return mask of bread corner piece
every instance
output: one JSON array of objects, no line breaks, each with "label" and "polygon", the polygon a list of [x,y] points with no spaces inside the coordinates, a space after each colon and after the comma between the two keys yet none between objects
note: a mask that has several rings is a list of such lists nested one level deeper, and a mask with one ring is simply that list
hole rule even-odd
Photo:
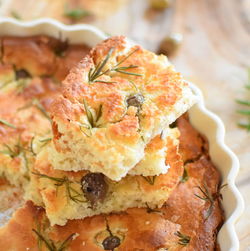
[{"label": "bread corner piece", "polygon": [[113,180],[118,181],[126,175],[144,156],[144,149],[149,142],[165,128],[193,105],[196,99],[188,85],[169,63],[166,57],[162,55],[157,55],[129,42],[124,36],[110,38],[97,45],[70,73],[66,78],[63,85],[62,94],[56,99],[51,108],[51,114],[53,122],[53,148],[50,154],[50,159],[54,168],[69,171],[87,170],[91,172],[99,172]]},{"label": "bread corner piece", "polygon": [[[166,174],[162,174],[158,176],[154,176],[128,175],[118,182],[113,181],[100,173],[92,173],[85,171],[74,172],[64,171],[54,169],[48,160],[48,152],[50,152],[50,145],[38,154],[35,169],[32,173],[29,191],[30,196],[25,197],[32,200],[39,205],[44,206],[47,215],[52,225],[62,225],[66,224],[67,220],[74,219],[82,219],[89,216],[98,215],[103,213],[120,212],[133,207],[144,207],[157,208],[162,206],[178,183],[183,172],[183,164],[180,156],[178,152],[178,141],[169,138],[165,156],[167,156],[166,165],[170,166]],[[37,199],[40,195],[42,203]]]}]

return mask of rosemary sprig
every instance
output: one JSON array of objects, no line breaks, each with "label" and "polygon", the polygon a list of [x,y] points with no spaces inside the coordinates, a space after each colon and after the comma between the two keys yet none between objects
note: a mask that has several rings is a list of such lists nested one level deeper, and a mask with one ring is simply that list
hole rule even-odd
[{"label": "rosemary sprig", "polygon": [[238,113],[244,115],[250,115],[250,110],[237,110]]},{"label": "rosemary sprig", "polygon": [[5,150],[1,150],[0,153],[3,154],[7,155],[11,158],[13,159],[17,157],[22,156],[24,161],[25,166],[28,172],[29,168],[29,162],[26,154],[27,152],[31,152],[31,150],[30,148],[26,148],[21,144],[21,140],[19,136],[18,143],[16,144],[12,147],[6,144],[4,144]]},{"label": "rosemary sprig", "polygon": [[12,147],[6,144],[4,144],[5,150],[0,151],[0,153],[5,154],[11,157],[12,159],[19,156],[20,154],[26,150],[21,144],[21,140],[20,136],[19,136],[17,144],[16,144]]},{"label": "rosemary sprig", "polygon": [[147,181],[150,185],[154,185],[156,178],[156,176],[143,176],[141,175],[142,178],[146,180],[146,183]]},{"label": "rosemary sprig", "polygon": [[250,106],[250,101],[245,101],[236,99],[238,100],[235,101],[239,104]]},{"label": "rosemary sprig", "polygon": [[[96,113],[96,116],[94,116],[94,115],[90,109],[84,98],[83,101],[83,102],[86,113],[87,118],[88,122],[88,124],[80,123],[80,129],[86,136],[90,137],[92,135],[91,130],[93,128],[97,128],[101,126],[97,124],[102,115],[102,103],[99,107]],[[88,132],[89,130],[89,133],[88,134],[85,130],[86,128]]]},{"label": "rosemary sprig", "polygon": [[85,100],[84,98],[83,101],[83,102],[86,113],[87,118],[89,123],[92,128],[94,127],[94,117],[91,111],[88,106],[86,101]]},{"label": "rosemary sprig", "polygon": [[49,138],[47,138],[39,140],[40,142],[45,143],[49,142],[53,139],[51,137]]},{"label": "rosemary sprig", "polygon": [[178,231],[175,233],[174,234],[179,237],[178,244],[183,246],[187,246],[189,243],[191,239],[191,237],[183,234],[179,231]]},{"label": "rosemary sprig", "polygon": [[3,119],[0,119],[0,123],[5,125],[11,128],[16,129],[16,126]]},{"label": "rosemary sprig", "polygon": [[52,122],[50,117],[49,115],[41,103],[38,99],[33,99],[30,103],[18,109],[18,111],[25,109],[27,109],[33,106],[37,108],[45,118],[46,118],[51,122]]},{"label": "rosemary sprig", "polygon": [[[248,122],[244,123],[238,123],[238,125],[239,127],[247,129],[249,132],[250,130],[250,110],[248,109],[249,110],[245,110],[239,109],[241,110],[237,110],[237,113],[244,115],[248,117]],[[250,105],[250,101],[248,100],[244,100],[236,99],[236,102],[241,105],[243,105],[247,107],[249,107]],[[250,67],[248,70],[248,82],[246,86],[245,87],[250,90]]]},{"label": "rosemary sprig", "polygon": [[214,202],[218,199],[222,199],[222,196],[220,192],[222,188],[223,188],[228,185],[227,184],[221,185],[218,189],[216,193],[212,194],[209,191],[206,185],[204,183],[203,187],[205,188],[201,188],[200,186],[196,186],[196,188],[198,188],[202,194],[202,196],[197,194],[194,194],[196,197],[209,203],[209,206],[207,210],[207,214],[205,220],[207,220],[210,216],[212,213],[214,206]]},{"label": "rosemary sprig", "polygon": [[65,9],[64,16],[65,16],[72,19],[77,20],[79,20],[80,19],[91,15],[91,13],[87,10],[79,8],[74,8],[76,9],[68,9],[70,10]]},{"label": "rosemary sprig", "polygon": [[39,142],[44,143],[40,146],[42,147],[46,146],[52,139],[53,138],[47,138],[39,140]]},{"label": "rosemary sprig", "polygon": [[133,54],[137,51],[139,50],[137,49],[136,49],[130,53],[119,62],[113,67],[111,69],[107,69],[107,70],[103,72],[103,70],[108,61],[114,50],[114,48],[112,47],[107,54],[103,61],[98,63],[95,69],[91,68],[88,75],[89,82],[99,82],[98,78],[103,75],[113,71],[116,72],[123,74],[138,76],[142,76],[142,74],[141,74],[130,72],[127,70],[138,68],[138,66],[134,65],[132,65],[120,67],[119,66]]},{"label": "rosemary sprig", "polygon": [[237,125],[242,128],[247,129],[249,132],[250,130],[250,122],[249,124],[245,123],[238,123]]},{"label": "rosemary sprig", "polygon": [[48,250],[51,251],[64,251],[70,245],[71,241],[75,238],[76,234],[77,233],[73,233],[68,236],[57,248],[57,246],[52,239],[48,239],[42,234],[41,234],[39,230],[32,229],[32,231],[37,235],[39,243],[44,243]]},{"label": "rosemary sprig", "polygon": [[0,153],[8,155],[12,158],[14,158],[18,156],[19,156],[19,155],[21,151],[20,147],[18,146],[20,145],[15,145],[12,149],[9,145],[5,144],[4,145],[6,149],[7,150],[1,150]]},{"label": "rosemary sprig", "polygon": [[200,199],[209,203],[209,208],[207,210],[207,214],[205,219],[207,220],[210,216],[212,213],[214,205],[214,199],[212,195],[208,190],[207,186],[205,185],[204,184],[204,189],[199,186],[195,187],[199,189],[203,196],[203,197],[197,194],[194,194],[196,197]]},{"label": "rosemary sprig", "polygon": [[40,177],[40,178],[44,178],[49,179],[53,181],[55,181],[55,186],[59,187],[64,185],[67,193],[68,198],[75,202],[76,203],[86,202],[87,201],[81,198],[83,198],[83,194],[79,192],[71,186],[75,183],[74,182],[69,180],[65,175],[63,178],[59,178],[50,176],[47,175],[34,172],[31,173],[34,175],[36,175]]},{"label": "rosemary sprig", "polygon": [[97,78],[108,72],[109,70],[104,71],[106,72],[101,73],[101,72],[105,66],[109,59],[114,49],[115,48],[111,48],[107,54],[105,58],[102,62],[99,62],[95,68],[96,69],[91,68],[88,75],[89,82],[95,82]]}]

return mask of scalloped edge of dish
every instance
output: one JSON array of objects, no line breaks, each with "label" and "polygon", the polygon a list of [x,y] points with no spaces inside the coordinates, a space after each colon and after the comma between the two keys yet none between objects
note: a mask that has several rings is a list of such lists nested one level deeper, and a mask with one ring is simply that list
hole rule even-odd
[{"label": "scalloped edge of dish", "polygon": [[[228,184],[221,192],[223,196],[222,206],[225,212],[225,220],[218,234],[218,243],[222,251],[235,251],[239,250],[239,241],[235,229],[235,223],[242,213],[244,209],[244,202],[240,193],[235,184],[235,180],[239,170],[239,161],[235,154],[233,153],[225,143],[225,128],[221,119],[205,107],[204,100],[201,92],[193,83],[189,83],[193,91],[198,96],[198,103],[189,110],[190,120],[193,126],[201,133],[206,136],[209,142],[209,151],[211,159],[221,173],[222,179],[222,184]],[[44,18],[31,21],[23,22],[10,18],[0,18],[0,35],[27,36],[43,34],[63,39],[68,38],[70,43],[84,43],[90,46],[94,45],[102,40],[107,38],[108,36],[97,28],[91,25],[84,24],[70,25],[66,25],[49,18]]]}]

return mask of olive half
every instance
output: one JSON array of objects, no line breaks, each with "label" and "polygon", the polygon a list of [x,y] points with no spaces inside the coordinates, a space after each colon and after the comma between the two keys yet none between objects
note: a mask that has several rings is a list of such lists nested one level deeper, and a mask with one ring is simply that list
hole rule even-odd
[{"label": "olive half", "polygon": [[92,207],[93,207],[99,202],[103,202],[103,201],[105,198],[108,190],[108,186],[106,182],[105,183],[104,175],[100,173],[88,173],[88,174],[84,176],[81,180],[81,186],[82,190],[85,195],[85,196],[90,202]]},{"label": "olive half", "polygon": [[127,98],[126,103],[127,101],[127,106],[130,107],[128,106],[133,106],[139,108],[141,108],[139,107],[143,104],[144,100],[144,96],[142,94],[138,93],[136,94],[135,94]]},{"label": "olive half", "polygon": [[104,250],[112,250],[119,246],[121,242],[119,238],[120,237],[114,236],[110,236],[106,238],[105,238],[102,243],[102,244],[104,248]]}]

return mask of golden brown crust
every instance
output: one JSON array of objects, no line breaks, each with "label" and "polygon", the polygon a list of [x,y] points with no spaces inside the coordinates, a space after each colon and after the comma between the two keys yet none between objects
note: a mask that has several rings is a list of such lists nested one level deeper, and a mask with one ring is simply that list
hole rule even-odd
[{"label": "golden brown crust", "polygon": [[[111,234],[107,229],[107,222],[113,234],[122,240],[118,250],[127,251],[150,251],[167,250],[213,251],[216,245],[216,234],[223,220],[223,213],[219,204],[219,190],[220,176],[208,157],[207,142],[192,127],[189,123],[187,117],[182,117],[177,122],[181,135],[180,149],[184,160],[188,178],[186,182],[180,183],[162,209],[130,209],[123,213],[90,217],[83,220],[77,220],[69,221],[66,226],[59,226],[49,227],[43,208],[36,207],[29,201],[24,207],[18,210],[14,216],[5,227],[0,228],[0,249],[7,251],[39,250],[37,243],[37,237],[31,229],[37,229],[39,223],[44,226],[45,236],[53,240],[57,247],[71,234],[78,233],[72,242],[69,242],[69,250],[94,251],[104,250],[101,242]],[[34,97],[44,98],[44,106],[49,107],[49,92],[53,93],[53,89],[40,80],[28,87],[22,95],[17,95],[12,90],[8,90],[8,95],[4,96],[0,89],[1,108],[6,107],[0,110],[0,116],[15,125],[19,125],[17,130],[0,124],[0,141],[7,144],[19,130],[27,130],[33,133],[39,120],[34,120],[32,125],[25,123],[18,118],[11,116],[11,113],[28,100]],[[209,203],[197,198],[194,194],[202,195],[196,185],[202,187],[206,185],[210,193],[215,197],[212,214],[206,219]],[[190,237],[190,243],[184,247],[178,244],[179,238],[174,234],[178,231]],[[13,66],[3,64],[0,68],[0,80],[2,71],[4,76],[13,77]],[[6,187],[6,182],[0,178],[0,191]],[[47,250],[43,242],[42,251]],[[72,172],[72,177],[80,175]],[[42,66],[39,74],[45,70]],[[148,186],[143,178],[141,182]],[[36,109],[33,114],[38,114]],[[9,102],[13,99],[17,102]],[[75,88],[75,92],[80,91]],[[175,157],[175,152],[171,156]],[[45,170],[50,174],[50,170]],[[29,134],[25,137],[30,138]]]},{"label": "golden brown crust", "polygon": [[10,64],[15,65],[16,70],[24,69],[34,76],[54,76],[56,80],[62,81],[65,77],[71,68],[85,56],[89,50],[88,46],[82,45],[68,45],[66,40],[63,42],[57,39],[51,37],[43,36],[19,37],[8,37],[4,36],[6,37],[1,38],[3,55],[1,55],[2,60],[4,64]]},{"label": "golden brown crust", "polygon": [[184,112],[196,101],[187,84],[168,62],[166,57],[157,55],[144,49],[140,46],[131,44],[124,36],[110,38],[97,45],[77,66],[70,71],[63,84],[62,93],[51,106],[51,116],[57,130],[53,142],[55,151],[50,152],[54,168],[69,171],[88,170],[92,172],[100,172],[111,179],[118,181],[126,175],[143,157],[145,148],[148,142]]},{"label": "golden brown crust", "polygon": [[[54,38],[42,36],[36,36],[32,37],[6,37],[0,38],[2,43],[0,71],[0,119],[9,123],[14,126],[8,126],[0,121],[0,175],[5,175],[12,184],[19,185],[27,184],[29,173],[28,169],[32,167],[35,159],[35,154],[31,152],[31,145],[34,137],[36,137],[44,135],[48,138],[51,130],[48,111],[52,101],[56,95],[60,86],[56,81],[61,80],[68,72],[70,67],[77,63],[79,57],[85,55],[88,49],[86,46],[78,45],[72,45],[62,48],[61,52],[66,55],[57,55],[55,50],[63,44]],[[54,74],[56,80],[44,75]],[[15,151],[15,156],[10,156],[10,149]]]},{"label": "golden brown crust", "polygon": [[[54,169],[48,160],[48,155],[50,148],[44,149],[38,156],[33,171],[35,174],[31,175],[31,185],[29,190],[36,194],[35,199],[31,198],[35,203],[37,197],[42,196],[41,201],[43,202],[48,218],[52,224],[64,225],[68,219],[82,219],[88,216],[97,215],[101,213],[120,212],[132,207],[144,207],[149,204],[152,207],[160,207],[171,193],[178,183],[183,173],[183,163],[180,155],[178,151],[178,142],[168,137],[165,155],[167,158],[167,164],[170,167],[166,174],[162,174],[158,176],[151,176],[145,177],[138,175],[133,176],[128,175],[119,182],[115,182],[107,178],[104,178],[108,188],[108,191],[103,201],[99,203],[93,209],[81,187],[81,179],[89,173],[87,171],[69,172]],[[69,196],[66,184],[64,182],[61,186],[57,186],[55,179],[64,179],[65,177],[71,182],[70,185],[78,194],[78,198],[82,202],[74,202]]]},{"label": "golden brown crust", "polygon": [[[79,220],[70,221],[63,227],[55,226],[49,229],[51,239],[55,241],[64,241],[71,234],[76,233],[80,234],[69,245],[68,250],[95,251],[104,250],[102,246],[102,241],[110,235],[107,230],[107,223],[113,235],[118,236],[122,240],[118,250],[131,251],[139,250],[144,251],[156,251],[161,248],[171,250],[180,250],[201,251],[214,250],[216,246],[216,234],[223,220],[223,213],[220,207],[218,192],[218,187],[220,180],[220,175],[207,156],[207,152],[205,149],[202,155],[199,159],[190,160],[186,167],[188,174],[188,181],[179,184],[165,204],[163,208],[154,210],[149,208],[145,209],[130,209],[123,213],[119,214],[112,214],[105,217],[101,215]],[[28,203],[24,209],[20,209],[15,216],[6,227],[0,230],[0,244],[8,250],[13,250],[17,251],[22,250],[27,247],[31,247],[31,251],[37,248],[31,228],[35,226],[34,223],[35,208],[32,204]],[[198,186],[202,187],[206,185],[209,191],[215,198],[211,215],[207,218],[209,203],[197,198],[194,194],[202,195],[197,187]],[[189,128],[190,134],[195,135],[190,138],[191,142],[188,149],[197,147],[197,137],[201,137],[188,123],[188,119],[182,116],[182,129]],[[185,247],[177,243],[181,240],[176,235],[177,231],[191,238],[190,241]],[[16,231],[15,238],[7,238],[16,226],[16,222],[19,222],[18,228],[23,231],[22,236]],[[22,240],[24,234],[28,241]],[[30,246],[25,245],[27,241]]]}]

